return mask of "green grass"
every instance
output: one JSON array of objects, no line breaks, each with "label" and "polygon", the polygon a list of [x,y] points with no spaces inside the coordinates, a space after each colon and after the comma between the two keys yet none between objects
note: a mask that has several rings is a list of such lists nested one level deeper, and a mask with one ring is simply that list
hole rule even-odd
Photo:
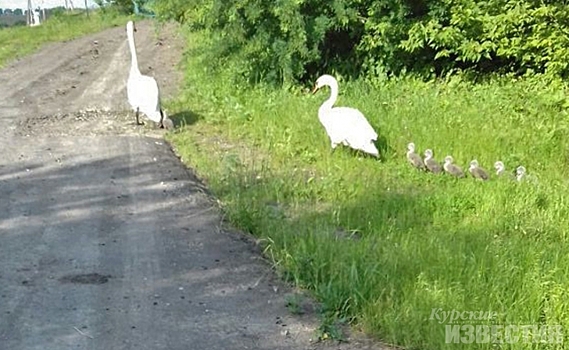
[{"label": "green grass", "polygon": [[38,26],[34,27],[20,26],[0,29],[0,69],[14,59],[27,55],[37,50],[46,43],[57,42],[73,39],[87,34],[97,32],[110,27],[124,24],[127,17],[115,15],[104,15],[99,11],[90,12],[89,19],[84,12],[77,12],[70,14],[62,14],[55,16]]},{"label": "green grass", "polygon": [[[190,50],[185,62],[187,83],[180,98],[169,102],[170,113],[185,118],[188,124],[168,136],[183,160],[200,174],[218,198],[229,220],[238,227],[267,241],[266,254],[272,258],[286,280],[310,291],[321,303],[325,320],[347,319],[351,324],[387,342],[413,349],[457,349],[461,344],[445,344],[445,326],[429,318],[433,309],[498,312],[493,325],[562,325],[569,335],[569,216],[568,195],[569,124],[564,86],[535,79],[498,80],[477,84],[456,80],[426,83],[408,78],[397,81],[340,83],[339,105],[358,107],[386,142],[382,162],[340,148],[332,155],[327,137],[317,118],[318,107],[328,96],[328,90],[312,95],[303,90],[250,89],[232,86],[230,73],[215,74],[204,69],[195,50]],[[413,140],[421,152],[432,147],[438,160],[450,153],[465,170],[474,157],[490,172],[496,159],[504,161],[509,172],[522,163],[533,178],[522,183],[494,177],[487,182],[421,173],[412,169],[405,159],[406,144]],[[501,344],[504,349],[562,349],[563,344],[518,344]],[[201,40],[198,34],[189,34],[190,49],[198,48]],[[493,344],[471,344],[469,348],[491,349]]]}]

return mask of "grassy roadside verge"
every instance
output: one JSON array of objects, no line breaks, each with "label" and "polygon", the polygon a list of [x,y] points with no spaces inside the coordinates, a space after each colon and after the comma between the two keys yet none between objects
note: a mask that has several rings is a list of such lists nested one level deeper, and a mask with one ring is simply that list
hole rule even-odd
[{"label": "grassy roadside verge", "polygon": [[[461,345],[445,343],[445,323],[430,319],[433,309],[494,312],[499,316],[486,324],[509,325],[560,325],[569,333],[569,270],[567,182],[569,126],[564,86],[535,79],[490,82],[474,85],[458,80],[441,83],[426,83],[409,79],[371,83],[361,82],[341,83],[339,104],[360,108],[385,142],[383,162],[360,156],[341,148],[331,155],[328,140],[317,118],[317,108],[329,95],[325,91],[313,96],[302,89],[287,91],[261,87],[253,90],[231,85],[231,73],[213,74],[203,69],[196,51],[189,51],[185,68],[187,84],[180,98],[169,103],[170,113],[184,113],[188,124],[168,137],[184,161],[199,173],[219,199],[230,222],[267,241],[267,253],[288,280],[311,291],[321,303],[327,320],[344,320],[388,342],[412,349],[455,349]],[[494,161],[503,160],[509,172],[522,163],[533,177],[522,183],[495,177],[485,184],[469,178],[460,180],[416,172],[405,161],[405,145],[413,140],[421,152],[432,147],[438,160],[450,153],[464,169],[474,157],[490,172]],[[499,346],[505,349],[534,349],[537,345],[520,341]],[[189,34],[189,47],[198,48],[201,41],[199,34]],[[492,349],[492,343],[474,343],[469,348]],[[562,348],[563,344],[538,344],[541,349]]]},{"label": "grassy roadside verge", "polygon": [[43,45],[47,43],[63,41],[73,39],[89,33],[100,31],[106,28],[121,25],[126,22],[126,17],[115,15],[104,16],[100,11],[95,11],[90,13],[90,18],[86,17],[85,13],[80,12],[69,14],[61,14],[53,17],[36,27],[17,27],[5,28],[0,30],[0,69],[12,60],[31,53],[37,50]]}]

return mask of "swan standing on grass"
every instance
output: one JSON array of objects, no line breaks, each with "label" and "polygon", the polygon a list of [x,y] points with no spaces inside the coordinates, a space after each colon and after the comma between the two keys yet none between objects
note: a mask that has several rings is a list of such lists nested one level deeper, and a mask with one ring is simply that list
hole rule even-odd
[{"label": "swan standing on grass", "polygon": [[488,174],[484,169],[480,167],[478,161],[473,159],[470,163],[469,171],[474,178],[486,181],[486,180],[490,179]]},{"label": "swan standing on grass", "polygon": [[427,149],[424,153],[425,157],[424,159],[424,163],[427,169],[432,172],[436,174],[441,173],[442,169],[440,165],[433,157],[433,152],[431,149]]},{"label": "swan standing on grass", "polygon": [[418,169],[423,170],[425,169],[425,165],[421,157],[416,153],[415,152],[415,144],[411,141],[407,146],[407,150],[406,156],[410,164],[414,167]]},{"label": "swan standing on grass", "polygon": [[454,160],[452,156],[448,155],[447,155],[444,160],[443,169],[449,174],[459,178],[464,178],[464,173],[462,169],[458,166],[454,164],[453,165]]},{"label": "swan standing on grass", "polygon": [[515,176],[514,174],[510,172],[506,172],[505,166],[503,162],[501,161],[496,161],[494,165],[494,167],[496,170],[496,175],[500,177],[505,177],[511,180],[515,180]]},{"label": "swan standing on grass", "polygon": [[516,179],[517,181],[521,181],[524,179],[526,172],[526,168],[523,166],[518,166],[516,170]]},{"label": "swan standing on grass", "polygon": [[503,162],[501,161],[497,161],[494,163],[494,167],[496,170],[496,175],[499,176],[503,175],[505,172],[505,166]]},{"label": "swan standing on grass", "polygon": [[365,152],[379,158],[379,153],[374,143],[378,136],[363,114],[357,109],[346,107],[332,107],[338,98],[338,84],[336,79],[330,75],[322,75],[317,80],[312,93],[315,93],[324,86],[329,86],[331,90],[331,95],[329,99],[322,104],[318,111],[318,116],[330,139],[332,150],[333,152],[339,143],[352,148]]},{"label": "swan standing on grass", "polygon": [[142,112],[151,120],[158,124],[160,128],[170,128],[174,125],[171,120],[165,116],[164,112],[161,107],[158,84],[153,77],[142,75],[138,67],[138,63],[134,38],[134,33],[136,29],[133,21],[129,21],[126,26],[127,35],[131,56],[131,66],[127,84],[127,92],[128,100],[132,108],[135,112],[136,120],[137,125],[142,125],[139,120],[139,113]]}]

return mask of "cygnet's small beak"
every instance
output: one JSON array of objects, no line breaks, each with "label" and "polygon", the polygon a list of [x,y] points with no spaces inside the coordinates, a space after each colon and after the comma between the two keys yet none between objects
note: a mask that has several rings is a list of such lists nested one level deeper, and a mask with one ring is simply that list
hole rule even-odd
[{"label": "cygnet's small beak", "polygon": [[318,90],[319,89],[317,85],[315,85],[312,91],[312,94],[315,94]]}]

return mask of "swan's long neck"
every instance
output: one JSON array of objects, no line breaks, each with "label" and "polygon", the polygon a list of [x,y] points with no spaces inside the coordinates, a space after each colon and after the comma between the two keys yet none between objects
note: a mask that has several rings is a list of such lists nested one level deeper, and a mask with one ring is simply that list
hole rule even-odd
[{"label": "swan's long neck", "polygon": [[331,82],[327,85],[329,86],[331,90],[331,94],[328,100],[327,100],[321,105],[320,110],[331,110],[337,99],[338,95],[338,86],[337,82],[333,81],[335,82]]},{"label": "swan's long neck", "polygon": [[135,44],[133,31],[129,31],[127,34],[131,56],[131,66],[130,70],[131,74],[136,74],[140,75],[140,72],[138,67],[138,63]]}]

